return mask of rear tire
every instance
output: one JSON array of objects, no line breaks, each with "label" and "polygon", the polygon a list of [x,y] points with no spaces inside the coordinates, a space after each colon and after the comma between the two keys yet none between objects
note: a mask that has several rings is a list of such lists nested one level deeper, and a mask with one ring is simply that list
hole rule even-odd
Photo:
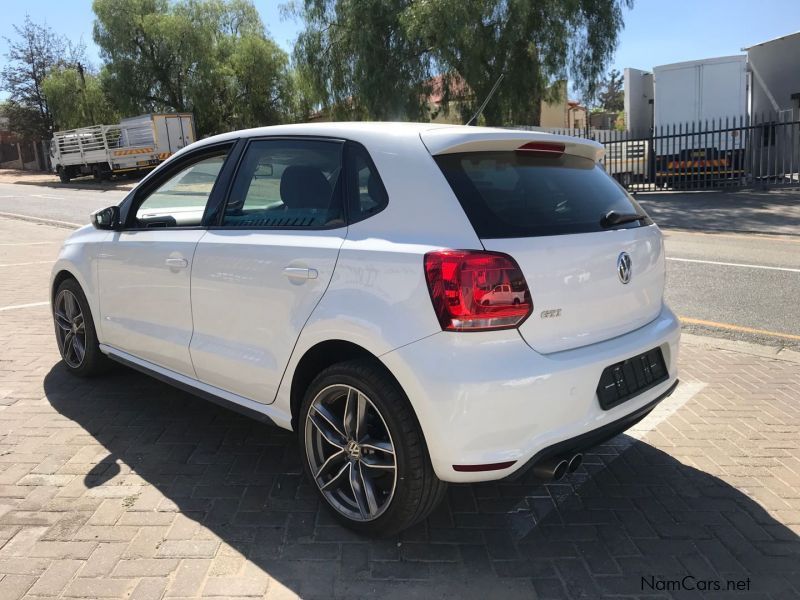
[{"label": "rear tire", "polygon": [[407,398],[396,382],[374,360],[360,359],[336,364],[325,369],[315,378],[307,389],[300,409],[297,428],[305,472],[332,513],[345,526],[361,534],[380,537],[392,535],[426,518],[444,496],[448,485],[436,478],[419,424]]},{"label": "rear tire", "polygon": [[69,173],[67,169],[61,165],[57,165],[57,174],[59,178],[62,183],[69,183],[71,178]]},{"label": "rear tire", "polygon": [[57,288],[52,306],[57,344],[63,361],[67,369],[71,374],[81,377],[90,377],[106,371],[109,365],[109,360],[100,350],[95,328],[88,302],[78,282],[71,278],[63,281]]}]

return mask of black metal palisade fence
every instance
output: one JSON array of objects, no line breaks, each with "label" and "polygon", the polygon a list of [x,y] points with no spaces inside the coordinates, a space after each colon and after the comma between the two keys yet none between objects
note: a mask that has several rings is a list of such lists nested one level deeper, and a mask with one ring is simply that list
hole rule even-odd
[{"label": "black metal palisade fence", "polygon": [[733,117],[655,127],[646,132],[587,129],[525,128],[594,139],[605,146],[606,152],[603,163],[607,171],[631,191],[689,190],[731,187],[800,186],[800,110],[787,110],[779,113]]}]

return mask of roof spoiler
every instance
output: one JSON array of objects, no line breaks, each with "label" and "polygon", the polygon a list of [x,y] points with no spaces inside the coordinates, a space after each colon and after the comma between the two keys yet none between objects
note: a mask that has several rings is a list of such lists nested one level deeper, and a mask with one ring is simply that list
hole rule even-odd
[{"label": "roof spoiler", "polygon": [[544,132],[484,128],[444,127],[421,132],[420,136],[431,155],[472,152],[514,151],[531,142],[545,142],[564,145],[564,153],[588,158],[596,162],[602,158],[605,152],[602,144],[592,140],[567,136],[551,134]]}]

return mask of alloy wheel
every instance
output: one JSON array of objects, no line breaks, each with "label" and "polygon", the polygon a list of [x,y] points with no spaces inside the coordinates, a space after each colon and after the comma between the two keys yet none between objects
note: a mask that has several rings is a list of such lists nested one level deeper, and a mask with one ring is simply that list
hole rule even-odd
[{"label": "alloy wheel", "polygon": [[331,506],[338,512],[349,519],[362,522],[375,520],[388,508],[394,495],[397,481],[397,464],[394,444],[383,416],[367,396],[352,386],[339,384],[326,387],[320,391],[311,403],[306,417],[305,438],[306,452],[314,481]]},{"label": "alloy wheel", "polygon": [[54,317],[56,325],[57,340],[62,357],[70,367],[79,368],[83,362],[86,351],[86,334],[84,317],[77,298],[69,289],[63,289],[57,295],[54,304]]}]

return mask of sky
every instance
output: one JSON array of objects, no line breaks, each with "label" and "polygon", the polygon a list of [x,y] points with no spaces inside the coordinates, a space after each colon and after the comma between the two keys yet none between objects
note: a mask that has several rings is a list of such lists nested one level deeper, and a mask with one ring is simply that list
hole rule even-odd
[{"label": "sky", "polygon": [[[741,53],[742,48],[800,30],[800,0],[636,0],[632,10],[624,9],[625,28],[620,34],[620,42],[610,67],[622,71],[626,66],[650,70],[655,65]],[[2,38],[15,36],[12,25],[22,23],[27,12],[35,22],[45,22],[58,32],[73,40],[81,39],[86,43],[88,56],[96,67],[100,64],[99,53],[92,40],[92,25],[94,18],[90,0],[2,0],[0,28],[0,69],[6,63],[7,42]],[[286,1],[254,0],[269,33],[281,47],[290,53],[301,23],[283,15],[281,7]],[[0,99],[6,96],[0,91]]]}]

